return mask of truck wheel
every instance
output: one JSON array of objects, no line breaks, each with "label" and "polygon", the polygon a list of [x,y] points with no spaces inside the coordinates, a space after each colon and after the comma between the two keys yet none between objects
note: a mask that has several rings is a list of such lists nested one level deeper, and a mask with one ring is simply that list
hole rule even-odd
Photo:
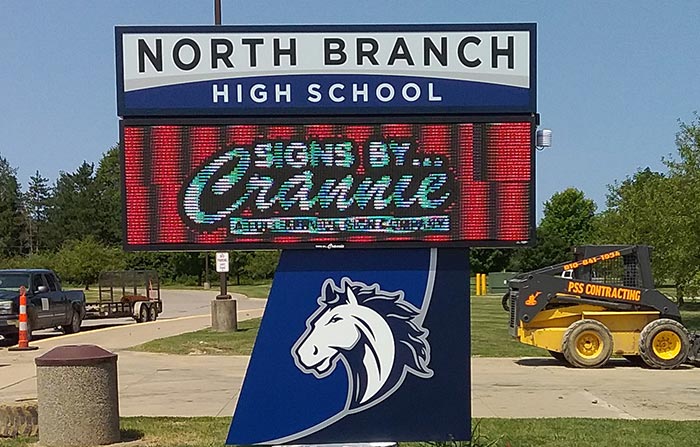
[{"label": "truck wheel", "polygon": [[4,340],[7,344],[12,345],[17,345],[19,340],[19,338],[18,334],[6,334],[8,335],[4,335]]},{"label": "truck wheel", "polygon": [[652,368],[659,369],[671,369],[677,367],[685,361],[688,355],[690,344],[688,332],[682,324],[674,320],[668,319],[657,319],[647,324],[642,331],[640,335],[639,349],[640,355],[646,365]]},{"label": "truck wheel", "polygon": [[148,314],[149,314],[148,310],[148,306],[144,304],[142,304],[139,311],[139,316],[137,320],[138,323],[148,322]]},{"label": "truck wheel", "polygon": [[157,309],[155,305],[151,305],[153,306],[149,306],[148,313],[148,321],[156,321],[157,319]]},{"label": "truck wheel", "polygon": [[62,328],[65,334],[71,334],[79,332],[81,324],[80,313],[73,308],[70,323],[67,325],[63,325]]},{"label": "truck wheel", "polygon": [[575,322],[570,325],[565,332],[562,341],[562,351],[567,361],[573,366],[583,368],[596,368],[605,364],[609,359],[612,353],[613,347],[613,341],[612,336],[608,328],[597,320],[584,319]]}]

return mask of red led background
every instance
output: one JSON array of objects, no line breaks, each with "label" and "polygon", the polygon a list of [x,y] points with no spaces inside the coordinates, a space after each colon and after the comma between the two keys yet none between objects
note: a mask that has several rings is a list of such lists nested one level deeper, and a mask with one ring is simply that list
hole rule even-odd
[{"label": "red led background", "polygon": [[[307,248],[329,243],[359,246],[516,246],[530,240],[534,223],[533,202],[533,123],[527,122],[420,124],[413,123],[375,124],[307,124],[285,125],[252,124],[210,125],[169,125],[135,124],[127,120],[122,124],[125,222],[125,247],[129,249],[150,250],[273,248]],[[207,231],[189,223],[183,216],[182,192],[192,175],[214,156],[231,147],[249,147],[260,141],[291,141],[315,139],[342,139],[354,141],[356,158],[361,161],[369,138],[379,136],[388,141],[413,141],[418,153],[427,156],[438,156],[447,161],[453,181],[451,193],[453,201],[446,212],[451,218],[451,231],[438,234],[355,233],[327,234],[284,234],[246,235],[232,234],[226,225]],[[354,170],[358,176],[364,175],[368,167],[361,163]],[[243,210],[233,217],[253,217],[254,211]]]}]

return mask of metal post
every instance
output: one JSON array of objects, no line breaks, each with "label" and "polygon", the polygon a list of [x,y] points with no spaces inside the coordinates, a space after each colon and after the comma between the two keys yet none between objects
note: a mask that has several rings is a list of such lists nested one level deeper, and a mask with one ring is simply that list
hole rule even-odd
[{"label": "metal post", "polygon": [[227,292],[227,275],[225,272],[221,272],[220,275],[220,295],[217,296],[216,299],[231,299],[232,297]]},{"label": "metal post", "polygon": [[209,252],[205,252],[205,276],[203,284],[203,288],[205,289],[209,289],[211,287],[209,279]]},{"label": "metal post", "polygon": [[227,291],[227,273],[229,270],[229,254],[226,252],[216,252],[216,269],[220,274],[220,294],[211,302],[212,324],[212,330],[220,332],[237,331],[237,302]]},{"label": "metal post", "polygon": [[221,25],[221,0],[214,0],[214,24],[217,25]]}]

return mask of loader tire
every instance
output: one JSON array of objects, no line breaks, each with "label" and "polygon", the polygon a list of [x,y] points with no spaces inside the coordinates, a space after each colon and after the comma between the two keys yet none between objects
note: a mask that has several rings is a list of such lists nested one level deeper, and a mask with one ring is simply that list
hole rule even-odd
[{"label": "loader tire", "polygon": [[577,320],[569,326],[565,332],[562,339],[562,352],[567,362],[575,367],[584,368],[596,368],[605,364],[609,359],[612,354],[613,348],[613,341],[612,336],[608,328],[603,324],[596,320],[589,319]]},{"label": "loader tire", "polygon": [[680,365],[686,361],[690,347],[690,342],[688,333],[685,327],[680,323],[674,320],[661,318],[653,321],[645,326],[640,335],[639,348],[640,355],[645,364],[654,369],[672,369]]}]

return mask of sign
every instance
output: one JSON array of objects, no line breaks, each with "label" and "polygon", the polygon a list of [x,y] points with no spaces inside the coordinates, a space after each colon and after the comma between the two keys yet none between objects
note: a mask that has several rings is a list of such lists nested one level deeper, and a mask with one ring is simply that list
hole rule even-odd
[{"label": "sign", "polygon": [[116,27],[117,99],[119,116],[270,115],[306,115],[474,113],[534,113],[536,109],[536,24],[514,24],[444,25],[286,26]]},{"label": "sign", "polygon": [[409,249],[401,250],[283,251],[226,442],[230,445],[279,444],[308,445],[355,442],[468,440],[470,436],[470,371],[469,260],[468,249]]},{"label": "sign", "polygon": [[534,226],[533,201],[533,118],[500,118],[501,123],[467,117],[434,121],[412,119],[379,123],[369,120],[329,119],[278,124],[246,120],[195,120],[166,122],[125,120],[122,126],[124,186],[125,248],[140,250],[198,250],[263,248],[320,248],[402,246],[512,246],[529,242]]},{"label": "sign", "polygon": [[229,252],[216,252],[216,271],[219,273],[229,273]]}]

